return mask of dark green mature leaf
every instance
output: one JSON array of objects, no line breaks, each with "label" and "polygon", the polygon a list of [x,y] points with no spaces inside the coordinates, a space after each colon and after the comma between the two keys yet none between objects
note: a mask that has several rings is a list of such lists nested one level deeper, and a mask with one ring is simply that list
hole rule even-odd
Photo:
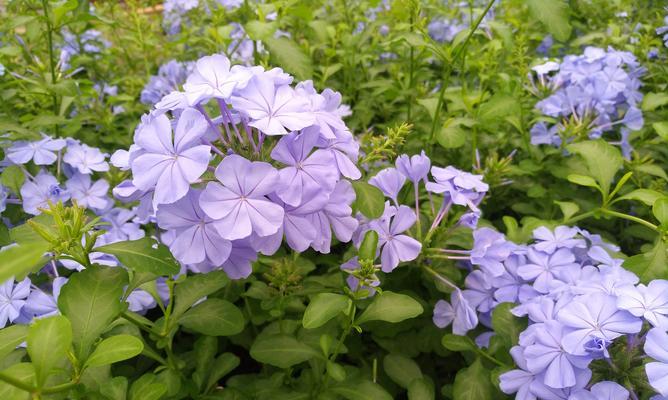
[{"label": "dark green mature leaf", "polygon": [[666,250],[666,244],[659,238],[651,251],[630,257],[625,260],[623,267],[637,274],[643,283],[647,283],[654,279],[668,279],[668,269],[666,269],[666,263],[667,259]]},{"label": "dark green mature leaf", "polygon": [[177,274],[180,270],[180,266],[166,246],[159,244],[149,237],[145,237],[138,240],[118,242],[111,244],[95,248],[95,251],[111,254],[117,257],[123,265],[135,271],[152,273],[158,275],[164,276]]},{"label": "dark green mature leaf", "polygon": [[13,277],[17,279],[21,279],[36,268],[41,268],[46,263],[47,259],[43,254],[48,250],[49,246],[47,242],[37,242],[35,243],[27,243],[7,248],[0,252],[0,282],[4,282]]},{"label": "dark green mature leaf", "polygon": [[302,323],[305,329],[314,329],[320,327],[339,314],[344,311],[349,307],[351,301],[347,296],[333,293],[320,293],[312,298],[304,313]]},{"label": "dark green mature leaf", "polygon": [[458,372],[455,378],[453,389],[453,396],[454,400],[489,400],[493,399],[493,389],[489,377],[489,373],[484,367],[478,357],[472,365]]},{"label": "dark green mature leaf", "polygon": [[383,360],[383,367],[386,374],[397,384],[406,390],[413,380],[422,378],[423,375],[417,363],[412,359],[400,354],[392,353],[386,356]]},{"label": "dark green mature leaf", "polygon": [[179,324],[189,329],[206,335],[217,336],[229,336],[237,334],[243,330],[245,323],[243,315],[239,309],[233,304],[226,300],[215,298],[210,298],[188,310],[179,320]]},{"label": "dark green mature leaf", "polygon": [[70,320],[72,326],[74,347],[76,355],[80,362],[84,362],[90,353],[93,344],[106,329],[107,331],[109,324],[127,307],[121,300],[124,288],[128,282],[128,277],[125,269],[108,267],[92,266],[71,276],[66,284],[62,287],[58,301],[58,306],[62,314]]},{"label": "dark green mature leaf", "polygon": [[569,151],[579,154],[584,160],[587,166],[590,176],[595,179],[603,192],[607,195],[610,191],[611,184],[617,172],[623,166],[623,159],[618,148],[602,140],[589,141],[576,143],[566,146]]},{"label": "dark green mature leaf", "polygon": [[441,343],[447,350],[458,352],[476,350],[476,345],[472,339],[467,336],[463,336],[452,334],[447,334],[443,336]]},{"label": "dark green mature leaf", "polygon": [[15,350],[17,346],[24,342],[27,336],[28,332],[28,325],[11,325],[0,330],[0,360],[4,359],[4,358],[14,350]]},{"label": "dark green mature leaf", "polygon": [[492,313],[492,325],[495,333],[507,340],[509,345],[517,344],[519,335],[527,326],[518,318],[513,315],[510,310],[515,306],[513,303],[502,303],[495,307]]},{"label": "dark green mature leaf", "polygon": [[269,364],[281,368],[287,368],[321,355],[316,350],[291,336],[282,334],[274,334],[276,335],[261,336],[257,338],[251,347],[250,352],[251,357],[259,362]]},{"label": "dark green mature leaf", "polygon": [[224,271],[218,270],[204,274],[200,274],[189,276],[182,282],[177,284],[175,290],[175,295],[174,308],[172,312],[173,319],[177,319],[189,308],[200,299],[213,293],[224,287],[229,283],[229,279]]},{"label": "dark green mature leaf", "polygon": [[207,391],[214,387],[220,379],[239,366],[241,360],[237,356],[231,353],[224,353],[217,357],[211,366],[211,374],[208,379],[207,386]]},{"label": "dark green mature leaf", "polygon": [[392,396],[379,385],[373,382],[366,380],[356,380],[352,381],[346,381],[337,386],[330,388],[331,392],[338,394],[348,400],[391,400]]},{"label": "dark green mature leaf", "polygon": [[352,183],[356,196],[353,206],[368,218],[373,219],[379,218],[383,214],[384,210],[385,199],[383,194],[378,188],[363,181],[353,181]]},{"label": "dark green mature leaf", "polygon": [[433,383],[425,377],[413,380],[408,387],[408,400],[435,400],[435,391]]},{"label": "dark green mature leaf", "polygon": [[419,302],[409,296],[388,291],[384,292],[375,296],[372,302],[355,322],[359,324],[366,322],[375,320],[396,323],[422,314],[423,308]]},{"label": "dark green mature leaf", "polygon": [[68,319],[62,316],[55,316],[47,318],[38,319],[33,322],[29,329],[27,337],[27,350],[35,370],[37,387],[42,388],[48,377],[56,365],[67,358],[67,353],[70,349],[72,345],[72,328]]},{"label": "dark green mature leaf", "polygon": [[276,38],[272,37],[267,37],[263,42],[267,47],[272,57],[276,60],[277,64],[284,68],[288,72],[293,74],[301,80],[304,80],[313,78],[313,70],[312,61],[293,40],[283,37]]},{"label": "dark green mature leaf", "polygon": [[572,29],[569,20],[569,6],[567,1],[563,0],[552,0],[548,1],[540,0],[525,0],[533,17],[540,21],[555,38],[561,41],[565,41],[570,37]]},{"label": "dark green mature leaf", "polygon": [[[35,367],[30,363],[19,363],[13,365],[8,368],[1,371],[1,373],[33,387],[35,380]],[[3,381],[0,381],[0,399],[23,400],[28,400],[32,398],[31,394]]]},{"label": "dark green mature leaf", "polygon": [[124,334],[110,337],[105,339],[97,345],[95,349],[86,362],[86,366],[90,367],[94,367],[111,364],[117,362],[132,358],[140,354],[144,347],[143,342],[139,339],[133,336]]}]

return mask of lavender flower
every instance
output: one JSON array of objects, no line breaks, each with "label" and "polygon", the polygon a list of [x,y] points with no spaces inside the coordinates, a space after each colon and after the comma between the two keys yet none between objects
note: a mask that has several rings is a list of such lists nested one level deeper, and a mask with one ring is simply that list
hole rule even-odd
[{"label": "lavender flower", "polygon": [[53,176],[46,172],[42,171],[35,177],[27,180],[20,189],[20,193],[23,200],[23,208],[26,213],[36,215],[41,213],[40,208],[48,208],[48,202],[56,203],[60,201],[65,202],[70,198],[70,194],[59,186],[57,179]]},{"label": "lavender flower", "polygon": [[57,161],[58,156],[53,153],[59,151],[67,145],[65,139],[54,139],[44,134],[41,140],[34,142],[17,141],[13,143],[11,147],[7,151],[7,158],[15,164],[26,164],[32,160],[37,165],[50,165]]}]

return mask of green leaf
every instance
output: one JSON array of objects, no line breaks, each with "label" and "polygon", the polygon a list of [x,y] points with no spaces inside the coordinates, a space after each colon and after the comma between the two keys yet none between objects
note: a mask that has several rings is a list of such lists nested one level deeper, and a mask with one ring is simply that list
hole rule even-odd
[{"label": "green leaf", "polygon": [[209,377],[206,390],[208,391],[217,384],[220,379],[239,366],[241,360],[237,356],[231,353],[224,353],[217,357],[211,366],[211,374]]},{"label": "green leaf", "polygon": [[326,370],[328,375],[338,382],[344,381],[347,375],[344,367],[334,362],[328,360],[326,366]]},{"label": "green leaf", "polygon": [[302,50],[293,40],[283,37],[276,38],[272,37],[268,37],[263,41],[271,55],[276,61],[278,65],[284,68],[287,72],[291,73],[301,80],[309,79],[313,77],[313,70],[311,58],[304,54]]},{"label": "green leaf", "polygon": [[124,334],[110,337],[105,339],[97,345],[93,352],[86,362],[86,366],[91,367],[96,367],[110,364],[126,360],[136,356],[140,354],[144,348],[143,341],[133,336]]},{"label": "green leaf", "polygon": [[19,345],[24,342],[27,336],[28,332],[28,325],[11,325],[0,330],[0,361],[12,352]]},{"label": "green leaf", "polygon": [[447,334],[443,336],[441,343],[447,349],[451,351],[459,352],[466,351],[475,351],[476,345],[471,338],[467,336],[463,336],[452,334]]},{"label": "green leaf", "polygon": [[653,127],[657,133],[664,141],[668,141],[668,121],[664,121],[660,122],[657,122],[652,124]]},{"label": "green leaf", "polygon": [[645,253],[636,255],[628,258],[624,262],[623,267],[637,274],[643,283],[647,283],[654,279],[668,279],[668,271],[666,268],[666,245],[660,238],[651,250]]},{"label": "green leaf", "polygon": [[186,312],[179,320],[179,324],[186,328],[206,335],[215,336],[230,336],[238,334],[243,330],[245,323],[243,315],[239,309],[233,304],[226,300],[215,298],[210,298],[195,306]]},{"label": "green leaf", "polygon": [[10,165],[5,168],[0,176],[0,180],[3,185],[11,189],[14,193],[18,195],[23,184],[25,180],[25,174],[19,166],[15,165]]},{"label": "green leaf", "polygon": [[547,31],[553,35],[558,41],[565,41],[570,37],[572,29],[569,20],[570,9],[567,1],[563,0],[525,0],[529,8],[531,15],[542,23],[546,27]]},{"label": "green leaf", "polygon": [[148,374],[144,374],[131,385],[129,395],[129,400],[158,400],[163,398],[167,391],[166,385],[158,381],[156,375],[150,373]]},{"label": "green leaf", "polygon": [[314,329],[323,325],[340,313],[348,309],[350,305],[351,301],[347,296],[333,293],[321,293],[314,296],[304,312],[302,323],[305,329]]},{"label": "green leaf", "polygon": [[453,400],[489,400],[493,399],[493,391],[488,372],[481,363],[480,359],[476,359],[472,365],[465,369],[459,371],[456,376],[453,387]]},{"label": "green leaf", "polygon": [[381,217],[384,211],[385,205],[385,199],[381,190],[374,186],[362,181],[353,181],[352,183],[356,196],[353,206],[368,218],[372,219],[376,219]]},{"label": "green leaf", "polygon": [[487,122],[497,122],[503,119],[504,117],[517,114],[521,103],[508,94],[500,93],[495,95],[486,102],[480,105],[478,113],[478,118]]},{"label": "green leaf", "polygon": [[601,190],[598,184],[594,178],[587,176],[575,174],[571,174],[567,176],[567,179],[571,182],[576,184],[582,186],[592,187]]},{"label": "green leaf", "polygon": [[117,400],[125,400],[127,395],[128,381],[126,377],[122,376],[118,376],[110,379],[105,384],[100,386],[100,393],[110,399]]},{"label": "green leaf", "polygon": [[138,272],[147,272],[162,276],[174,275],[180,271],[180,267],[166,246],[158,243],[150,237],[145,237],[138,240],[118,242],[95,248],[94,251],[106,253],[116,256],[123,265]]},{"label": "green leaf", "polygon": [[668,94],[662,93],[646,93],[644,96],[641,107],[643,111],[652,111],[664,105],[668,104]]},{"label": "green leaf", "polygon": [[465,144],[467,135],[465,130],[457,123],[453,123],[453,119],[451,119],[446,121],[441,130],[437,132],[436,137],[438,143],[443,147],[447,149],[457,148],[462,146]]},{"label": "green leaf", "polygon": [[570,202],[566,202],[556,201],[555,199],[554,203],[558,205],[560,208],[564,218],[562,219],[567,220],[568,220],[579,211],[579,207],[576,203]]},{"label": "green leaf", "polygon": [[27,351],[30,356],[31,361],[35,368],[37,388],[42,388],[47,378],[53,370],[55,366],[67,358],[67,353],[70,349],[72,345],[72,328],[68,319],[62,316],[55,316],[47,318],[36,319],[30,327],[27,336]]},{"label": "green leaf", "polygon": [[176,285],[174,297],[174,308],[172,312],[172,317],[177,320],[185,311],[202,298],[212,294],[225,286],[229,283],[229,279],[223,270],[219,270],[206,273],[189,276],[182,282]]},{"label": "green leaf", "polygon": [[419,302],[409,296],[388,291],[384,291],[380,294],[377,294],[372,302],[355,322],[357,324],[361,324],[370,321],[384,321],[394,323],[400,322],[406,319],[413,318],[423,313],[423,308]]},{"label": "green leaf", "polygon": [[121,301],[124,289],[128,282],[127,272],[123,269],[110,267],[92,266],[80,272],[71,275],[68,282],[62,288],[58,300],[58,306],[62,314],[70,320],[72,326],[74,346],[78,360],[83,363],[87,358],[91,351],[93,344],[126,307]]},{"label": "green leaf", "polygon": [[374,230],[368,230],[365,235],[361,245],[358,251],[359,260],[366,260],[371,261],[375,260],[377,251],[378,239],[378,233]]},{"label": "green leaf", "polygon": [[44,266],[47,260],[44,254],[49,248],[49,244],[45,242],[38,242],[34,243],[26,243],[6,248],[0,252],[0,264],[3,268],[0,268],[0,282],[4,282],[13,277],[20,280],[35,269]]},{"label": "green leaf", "polygon": [[421,379],[423,375],[417,363],[413,360],[400,354],[393,353],[386,355],[383,361],[383,367],[385,372],[396,384],[405,389],[407,389],[412,381],[416,379]]},{"label": "green leaf", "polygon": [[274,334],[276,335],[259,336],[255,341],[251,347],[250,352],[251,357],[257,361],[275,366],[281,368],[287,368],[308,360],[320,354],[314,349],[291,336],[283,334]]},{"label": "green leaf", "polygon": [[[35,367],[30,363],[17,363],[1,371],[2,374],[8,376],[33,387],[35,379]],[[3,381],[0,381],[0,399],[15,400],[28,400],[33,398],[31,394]]]},{"label": "green leaf", "polygon": [[584,160],[587,166],[590,176],[596,180],[605,195],[610,192],[610,186],[617,172],[623,166],[623,159],[618,148],[600,139],[598,140],[575,143],[568,146],[567,149],[572,152],[580,155]]},{"label": "green leaf", "polygon": [[341,396],[348,400],[392,400],[392,396],[379,385],[367,380],[355,380],[353,381],[346,381],[341,384],[330,389],[332,392]]},{"label": "green leaf", "polygon": [[413,380],[408,387],[408,400],[435,400],[435,392],[433,383],[424,377]]},{"label": "green leaf", "polygon": [[431,98],[421,99],[417,100],[417,103],[421,105],[426,109],[428,114],[429,114],[431,120],[433,121],[438,103],[438,99],[433,97]]},{"label": "green leaf", "polygon": [[656,200],[652,206],[652,210],[653,214],[660,223],[662,225],[668,225],[668,197],[664,196]]},{"label": "green leaf", "polygon": [[248,35],[250,39],[257,41],[263,41],[273,36],[277,28],[277,22],[264,22],[256,20],[253,20],[244,25],[244,30]]},{"label": "green leaf", "polygon": [[664,197],[664,194],[653,190],[647,189],[637,189],[617,198],[616,201],[623,200],[634,200],[639,201],[651,207],[658,199]]},{"label": "green leaf", "polygon": [[495,307],[492,313],[492,324],[494,332],[501,337],[507,340],[509,345],[515,345],[518,341],[519,335],[527,326],[518,318],[513,315],[510,310],[515,306],[513,303],[501,303]]}]

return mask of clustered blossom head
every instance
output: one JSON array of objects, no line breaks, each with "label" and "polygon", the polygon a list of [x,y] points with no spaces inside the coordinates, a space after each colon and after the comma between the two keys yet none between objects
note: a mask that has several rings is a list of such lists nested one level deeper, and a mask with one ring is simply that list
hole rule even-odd
[{"label": "clustered blossom head", "polygon": [[[204,11],[209,12],[208,6],[211,2],[205,1],[200,4],[200,0],[166,0],[163,4],[163,25],[167,33],[171,35],[178,34],[181,30],[181,26],[187,14],[192,10],[202,7]],[[237,8],[243,4],[243,0],[214,0],[213,5],[222,7],[229,11]]]},{"label": "clustered blossom head", "polygon": [[[421,188],[424,188],[431,204],[433,219],[426,235],[431,236],[448,214],[453,206],[463,206],[468,211],[455,223],[474,228],[480,213],[478,206],[489,188],[482,180],[482,176],[469,173],[450,166],[443,168],[431,165],[431,161],[422,150],[421,154],[411,156],[404,154],[398,157],[394,167],[385,168],[369,179],[370,184],[377,187],[390,201],[386,201],[383,214],[378,219],[368,220],[358,212],[359,227],[353,236],[355,244],[359,249],[368,231],[374,231],[378,234],[377,254],[380,258],[380,267],[368,268],[360,263],[356,256],[341,266],[342,270],[349,274],[347,281],[352,291],[365,290],[371,295],[381,283],[375,273],[379,270],[389,274],[403,262],[415,260],[422,250],[422,243],[415,238],[421,238],[420,224],[421,214],[420,208]],[[401,204],[399,196],[407,181],[411,182],[413,189],[414,208]],[[432,195],[442,196],[440,208],[434,209]]]},{"label": "clustered blossom head", "polygon": [[[663,35],[662,38],[665,47],[668,47],[668,15],[665,15],[663,21],[664,25],[660,27],[656,28],[656,34],[659,35]],[[667,6],[666,11],[668,11],[668,7]]]},{"label": "clustered blossom head", "polygon": [[157,75],[152,76],[142,90],[140,97],[141,102],[148,105],[153,105],[162,99],[162,97],[176,90],[179,90],[194,67],[195,62],[180,62],[175,60],[171,60],[159,67]]},{"label": "clustered blossom head", "polygon": [[[511,354],[518,368],[500,375],[500,387],[507,394],[517,393],[517,399],[586,399],[629,398],[630,391],[616,382],[598,382],[592,386],[591,364],[597,360],[611,362],[609,350],[614,343],[626,343],[628,354],[637,354],[643,341],[643,325],[652,327],[645,343],[645,353],[658,361],[645,365],[650,385],[664,396],[668,393],[668,385],[664,379],[668,364],[666,333],[668,320],[668,281],[654,280],[647,285],[639,284],[639,277],[621,267],[622,261],[612,256],[620,249],[605,242],[598,236],[577,228],[560,226],[551,231],[543,226],[534,231],[535,243],[528,245],[520,245],[510,242],[501,234],[489,228],[481,228],[474,232],[474,245],[469,260],[474,268],[466,278],[464,290],[455,289],[450,303],[440,299],[434,310],[434,324],[443,328],[452,323],[454,334],[464,335],[479,324],[490,328],[491,313],[497,305],[507,302],[516,304],[511,313],[519,317],[527,317],[530,325],[519,335],[519,343],[511,349]],[[603,391],[620,397],[599,397]]]},{"label": "clustered blossom head", "polygon": [[283,240],[294,250],[303,251],[309,248],[328,254],[334,236],[341,242],[348,242],[359,225],[350,207],[356,196],[348,179],[356,179],[362,176],[356,165],[359,147],[342,119],[341,95],[330,90],[318,93],[310,81],[292,85],[293,78],[279,69],[266,70],[261,67],[234,65],[223,54],[200,58],[186,79],[182,91],[173,91],[162,98],[151,113],[144,116],[135,132],[134,143],[128,151],[119,151],[112,156],[112,164],[132,172],[132,178],[113,189],[117,198],[127,201],[139,201],[140,216],[155,221],[163,230],[162,239],[181,263],[198,272],[222,268],[234,279],[247,277],[257,253],[269,255],[277,251]]},{"label": "clustered blossom head", "polygon": [[549,91],[549,96],[537,103],[536,107],[543,115],[557,119],[555,123],[539,122],[531,128],[531,140],[534,145],[545,144],[559,146],[578,137],[599,138],[606,134],[611,134],[616,139],[612,143],[620,146],[625,157],[629,158],[632,148],[629,142],[630,133],[642,128],[644,121],[639,106],[643,96],[639,89],[641,85],[640,79],[646,71],[638,63],[634,55],[628,52],[592,47],[587,47],[582,55],[567,55],[561,63],[550,61],[532,68],[537,76],[540,87]]},{"label": "clustered blossom head", "polygon": [[66,30],[61,31],[64,42],[61,50],[59,63],[61,70],[66,70],[70,68],[70,59],[74,56],[86,53],[95,55],[101,53],[103,49],[110,47],[111,43],[105,39],[100,31],[92,29],[89,29],[78,36]]}]

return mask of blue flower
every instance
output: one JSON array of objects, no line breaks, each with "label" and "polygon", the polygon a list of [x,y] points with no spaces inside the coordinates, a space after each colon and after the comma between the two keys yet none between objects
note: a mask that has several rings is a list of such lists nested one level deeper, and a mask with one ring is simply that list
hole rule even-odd
[{"label": "blue flower", "polygon": [[31,282],[27,277],[22,281],[15,284],[13,277],[0,285],[0,328],[5,327],[8,322],[13,322],[19,317],[28,297],[30,293],[30,288]]}]

